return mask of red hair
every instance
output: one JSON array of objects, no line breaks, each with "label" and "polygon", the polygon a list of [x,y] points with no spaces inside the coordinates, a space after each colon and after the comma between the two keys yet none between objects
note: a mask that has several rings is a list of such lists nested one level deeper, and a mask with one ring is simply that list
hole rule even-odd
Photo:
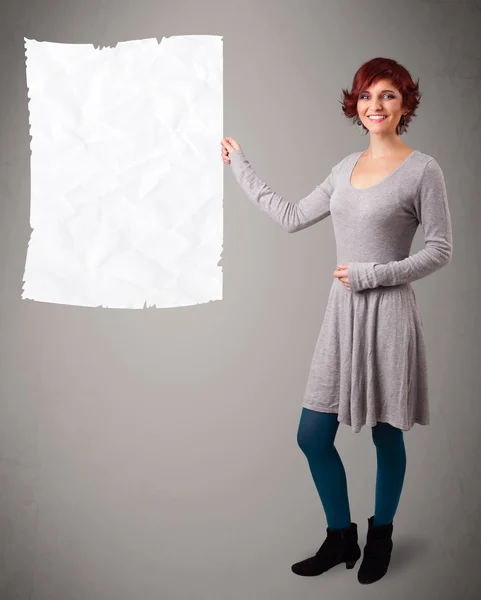
[{"label": "red hair", "polygon": [[386,58],[378,57],[366,62],[359,68],[354,77],[351,92],[342,88],[342,111],[347,118],[361,125],[366,133],[368,129],[359,121],[357,110],[357,102],[361,92],[369,88],[372,84],[381,79],[389,79],[391,83],[402,95],[402,107],[408,109],[408,114],[401,117],[400,122],[396,128],[396,132],[400,135],[407,130],[412,117],[419,104],[422,95],[419,91],[419,79],[415,84],[409,72],[401,65],[394,60]]}]

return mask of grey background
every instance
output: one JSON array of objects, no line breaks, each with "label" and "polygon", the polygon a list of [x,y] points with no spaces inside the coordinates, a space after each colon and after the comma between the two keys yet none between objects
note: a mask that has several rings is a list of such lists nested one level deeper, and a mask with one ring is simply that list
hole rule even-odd
[{"label": "grey background", "polygon": [[[325,598],[474,599],[480,595],[480,367],[479,197],[481,60],[479,2],[284,1],[194,2],[52,0],[15,2],[5,2],[1,22],[0,168],[1,211],[0,510],[0,595],[3,600],[191,599],[270,600]],[[326,177],[331,167],[348,153],[366,148],[369,141],[340,113],[340,93],[363,62],[377,56],[392,57],[408,68],[424,94],[405,143],[435,157],[444,171],[453,222],[454,252],[451,265],[414,285],[423,318],[430,368],[431,425],[406,432],[407,468],[404,490],[394,524],[394,551],[388,575],[371,586],[359,586],[354,572],[339,566],[319,577],[301,578],[290,572],[290,565],[316,552],[325,537],[326,520],[305,459],[296,442],[301,399],[336,263],[335,246],[330,219],[290,237],[244,197],[225,165],[224,232],[224,300],[176,309],[114,310],[85,308],[20,300],[30,231],[30,157],[24,39],[115,46],[119,41],[186,34],[224,35],[224,132],[238,141],[260,176],[287,198],[296,202]],[[352,515],[364,546],[368,517],[373,514],[376,465],[369,427],[356,434],[340,425],[336,444],[346,468]],[[420,227],[411,253],[424,244]]]}]

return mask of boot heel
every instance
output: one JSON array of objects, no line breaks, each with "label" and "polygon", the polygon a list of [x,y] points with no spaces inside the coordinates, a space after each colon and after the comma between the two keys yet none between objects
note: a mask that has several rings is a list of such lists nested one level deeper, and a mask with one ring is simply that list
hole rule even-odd
[{"label": "boot heel", "polygon": [[353,560],[355,561],[346,561],[346,569],[352,569],[354,568],[357,561],[358,560]]}]

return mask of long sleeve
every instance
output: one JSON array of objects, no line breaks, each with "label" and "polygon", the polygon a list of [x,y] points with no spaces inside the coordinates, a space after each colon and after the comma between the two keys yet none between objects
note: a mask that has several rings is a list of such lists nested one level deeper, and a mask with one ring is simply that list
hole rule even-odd
[{"label": "long sleeve", "polygon": [[231,169],[237,182],[251,201],[289,233],[300,231],[324,219],[330,215],[330,198],[334,189],[335,182],[334,177],[334,171],[337,166],[333,168],[327,178],[308,195],[300,200],[297,204],[289,202],[269,187],[265,182],[260,179],[241,150],[230,151]]},{"label": "long sleeve", "polygon": [[351,290],[355,292],[380,286],[393,286],[410,282],[423,278],[448,264],[451,260],[453,244],[452,235],[452,227],[443,172],[435,159],[431,158],[424,168],[414,205],[416,216],[424,231],[425,248],[402,260],[385,263],[369,262],[353,262],[348,264],[348,278]]}]

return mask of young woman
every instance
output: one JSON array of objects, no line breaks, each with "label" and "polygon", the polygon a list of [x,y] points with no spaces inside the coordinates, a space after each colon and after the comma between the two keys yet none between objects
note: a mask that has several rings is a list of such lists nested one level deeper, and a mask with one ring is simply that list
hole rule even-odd
[{"label": "young woman", "polygon": [[[393,59],[375,58],[361,66],[354,78],[351,92],[343,90],[342,110],[346,117],[358,122],[371,138],[366,151],[351,153],[334,166],[325,180],[296,204],[287,201],[259,178],[236,141],[228,137],[221,141],[223,161],[229,164],[235,178],[247,196],[264,212],[288,232],[298,232],[332,215],[339,265],[334,272],[326,310],[315,349],[303,400],[297,440],[306,457],[326,515],[328,535],[316,555],[293,565],[291,570],[298,575],[318,575],[344,561],[350,570],[361,556],[356,523],[351,522],[345,471],[334,443],[339,423],[345,423],[357,434],[363,425],[371,426],[377,457],[375,512],[368,520],[367,540],[358,576],[359,583],[371,583],[380,579],[387,571],[392,550],[393,521],[402,491],[406,467],[406,457],[403,434],[415,424],[427,425],[429,421],[426,351],[422,321],[411,282],[425,277],[449,263],[452,255],[452,230],[443,172],[433,157],[407,146],[401,139],[419,104],[420,94],[408,71]],[[425,247],[410,257],[410,246],[420,223],[424,231]]]}]

